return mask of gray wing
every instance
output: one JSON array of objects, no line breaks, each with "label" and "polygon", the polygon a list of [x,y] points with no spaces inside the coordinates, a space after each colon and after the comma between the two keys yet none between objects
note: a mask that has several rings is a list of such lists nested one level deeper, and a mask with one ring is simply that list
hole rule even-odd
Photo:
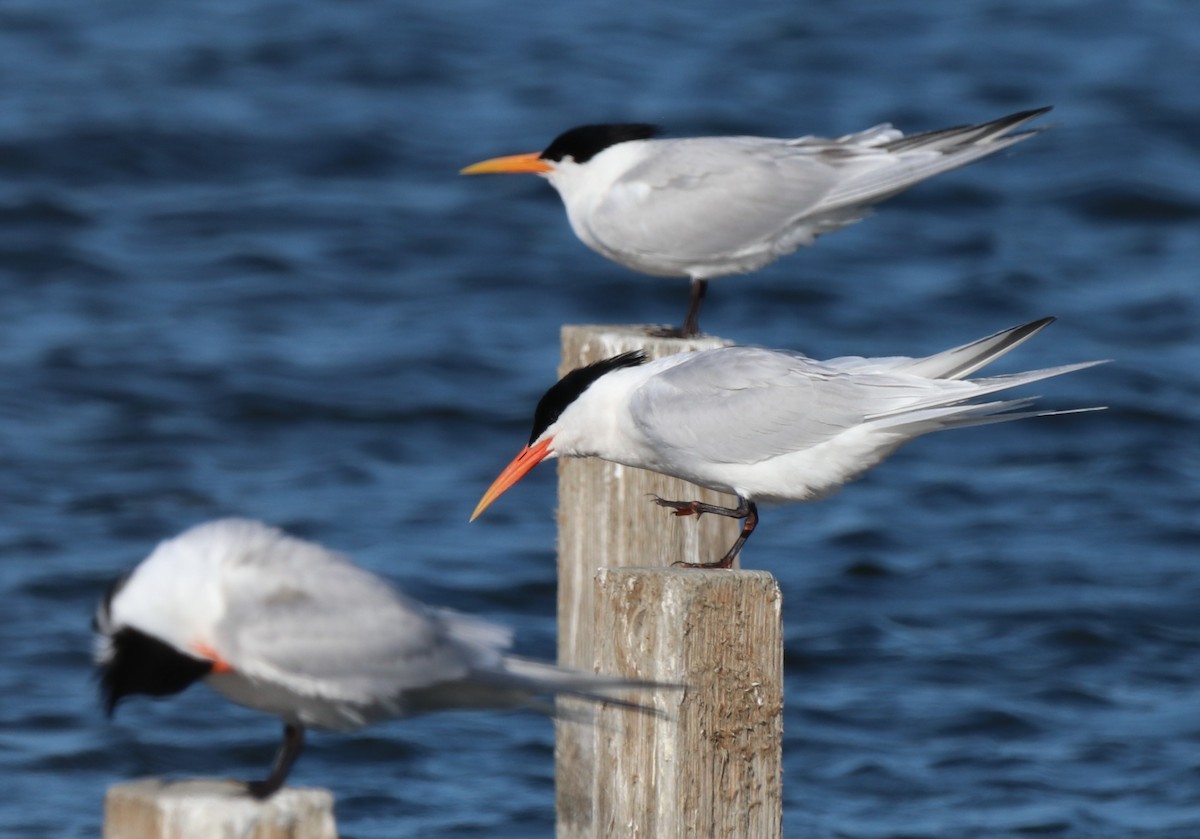
[{"label": "gray wing", "polygon": [[[615,186],[589,221],[593,235],[604,244],[612,243],[615,250],[633,251],[662,261],[674,256],[699,262],[725,257],[736,258],[760,250],[765,242],[783,236],[795,220],[818,206],[838,182],[838,170],[824,163],[813,149],[777,139],[747,137],[725,137],[669,141],[651,146],[659,152],[628,172]],[[778,256],[812,240],[814,234],[801,230],[771,257]]]},{"label": "gray wing", "polygon": [[218,625],[217,647],[235,670],[250,678],[269,681],[302,693],[355,703],[373,704],[395,700],[404,693],[462,679],[475,667],[491,664],[511,640],[507,629],[428,608],[409,598],[377,576],[316,545],[285,537],[273,549],[239,564],[225,576],[229,609]]},{"label": "gray wing", "polygon": [[650,141],[646,147],[658,152],[627,173],[613,188],[590,221],[592,235],[611,252],[635,251],[651,262],[675,263],[686,273],[687,260],[707,264],[712,275],[754,269],[811,242],[820,235],[856,222],[870,213],[870,206],[940,173],[961,167],[1038,134],[1038,129],[1010,133],[1049,109],[1036,109],[975,125],[960,126],[907,137],[887,124],[837,138],[805,137],[792,140],[750,137],[732,137]]},{"label": "gray wing", "polygon": [[819,445],[857,426],[931,406],[952,404],[989,392],[973,382],[928,378],[890,369],[910,359],[841,358],[826,362],[812,360],[798,353],[745,347],[726,347],[688,355],[681,360],[663,359],[664,372],[650,378],[631,399],[630,408],[636,426],[670,463],[689,463],[700,459],[711,463],[752,464]]},{"label": "gray wing", "polygon": [[866,386],[859,376],[837,371],[797,353],[742,347],[731,347],[697,353],[648,380],[633,397],[629,408],[640,431],[659,449],[686,458],[701,458],[710,462],[748,464],[817,445],[862,422],[869,415],[894,402],[887,388]]}]

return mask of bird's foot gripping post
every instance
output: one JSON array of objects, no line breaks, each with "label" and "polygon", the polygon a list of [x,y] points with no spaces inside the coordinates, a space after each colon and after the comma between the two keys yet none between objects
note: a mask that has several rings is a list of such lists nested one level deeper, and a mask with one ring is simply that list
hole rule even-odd
[{"label": "bird's foot gripping post", "polygon": [[676,516],[685,516],[694,515],[698,518],[705,513],[743,520],[743,526],[738,538],[726,554],[720,559],[714,562],[691,562],[679,560],[671,564],[675,567],[715,569],[727,569],[732,567],[733,563],[745,542],[756,527],[758,522],[757,505],[739,496],[737,508],[733,508],[709,504],[698,501],[670,501],[654,495],[654,502],[660,506],[671,508]]},{"label": "bird's foot gripping post", "polygon": [[692,279],[688,307],[682,327],[652,327],[647,330],[647,335],[652,338],[695,339],[702,337],[698,322],[699,311],[707,293],[708,281],[701,279]]}]

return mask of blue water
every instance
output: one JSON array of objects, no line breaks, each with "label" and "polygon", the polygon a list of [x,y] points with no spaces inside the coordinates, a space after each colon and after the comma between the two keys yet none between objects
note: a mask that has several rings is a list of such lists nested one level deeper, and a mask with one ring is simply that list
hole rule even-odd
[{"label": "blue water", "polygon": [[[1052,103],[1054,129],[1006,154],[917,187],[866,221],[752,276],[714,282],[702,323],[714,335],[817,354],[925,354],[1049,313],[1061,320],[1005,361],[1008,370],[1108,357],[1116,363],[1039,385],[1048,408],[1108,404],[1106,412],[926,437],[828,502],[766,511],[744,562],[777,574],[786,600],[785,834],[791,837],[1190,837],[1200,835],[1200,342],[1200,92],[1200,13],[1192,1],[941,0],[925,3],[558,3],[212,0],[190,4],[13,0],[0,5],[0,571],[0,832],[23,837],[96,837],[107,785],[146,774],[260,776],[278,740],[277,723],[195,689],[170,702],[130,701],[111,724],[101,716],[89,677],[90,609],[108,581],[177,530],[225,513],[260,517],[349,552],[422,598],[517,625],[522,653],[554,655],[553,469],[539,470],[471,527],[465,521],[480,493],[526,437],[532,404],[554,377],[560,323],[679,321],[686,283],[637,276],[594,255],[573,238],[553,190],[533,178],[459,179],[457,168],[487,156],[539,149],[566,126],[604,120],[654,120],[676,133],[838,134],[888,120],[915,132]],[[354,736],[315,735],[292,780],[333,788],[345,837],[529,837],[553,835],[552,725],[537,716],[452,714],[379,726]]]}]

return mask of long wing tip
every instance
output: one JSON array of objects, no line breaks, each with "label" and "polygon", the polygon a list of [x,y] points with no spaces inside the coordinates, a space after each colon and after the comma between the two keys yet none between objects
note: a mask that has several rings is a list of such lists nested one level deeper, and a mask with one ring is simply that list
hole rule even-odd
[{"label": "long wing tip", "polygon": [[1058,320],[1057,316],[1046,316],[1013,328],[1008,331],[1022,342],[1043,330]]}]

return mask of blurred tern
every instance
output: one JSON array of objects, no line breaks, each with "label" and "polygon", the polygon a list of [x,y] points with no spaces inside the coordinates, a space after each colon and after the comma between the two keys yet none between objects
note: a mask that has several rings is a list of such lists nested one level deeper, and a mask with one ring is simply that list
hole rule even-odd
[{"label": "blurred tern", "polygon": [[698,313],[709,279],[757,270],[831,232],[865,218],[873,206],[921,181],[999,151],[1039,133],[1042,129],[1010,133],[1051,108],[1024,111],[983,124],[959,126],[908,136],[886,124],[837,138],[807,137],[784,139],[744,136],[655,139],[659,129],[648,124],[604,124],[576,127],[561,134],[543,151],[490,159],[463,168],[461,174],[534,173],[544,176],[561,195],[574,233],[590,248],[625,267],[650,275],[691,278],[691,300],[680,334],[685,338],[698,334]]},{"label": "blurred tern", "polygon": [[689,501],[653,500],[680,515],[711,513],[744,520],[739,538],[722,558],[712,563],[675,563],[693,567],[728,568],[758,522],[757,502],[803,502],[823,498],[879,463],[901,445],[932,431],[1089,410],[1025,410],[1036,398],[978,402],[979,397],[1104,363],[1095,361],[985,378],[964,378],[1032,337],[1055,319],[1047,317],[923,359],[843,357],[821,362],[795,352],[735,346],[680,353],[648,362],[639,350],[573,370],[547,391],[537,405],[530,442],[491,485],[472,514],[472,520],[542,460],[557,456],[592,457],[661,473],[738,497],[735,509]]},{"label": "blurred tern", "polygon": [[109,715],[126,695],[174,695],[199,680],[238,704],[280,716],[284,722],[283,741],[268,779],[247,784],[252,795],[265,799],[281,787],[301,750],[306,726],[348,731],[382,720],[442,709],[531,706],[533,698],[561,693],[640,708],[607,695],[609,691],[653,685],[577,672],[507,654],[512,638],[509,629],[447,610],[431,608],[409,598],[381,578],[326,549],[252,520],[228,519],[203,524],[161,544],[129,574],[117,581],[95,612],[96,659],[104,703]]}]

